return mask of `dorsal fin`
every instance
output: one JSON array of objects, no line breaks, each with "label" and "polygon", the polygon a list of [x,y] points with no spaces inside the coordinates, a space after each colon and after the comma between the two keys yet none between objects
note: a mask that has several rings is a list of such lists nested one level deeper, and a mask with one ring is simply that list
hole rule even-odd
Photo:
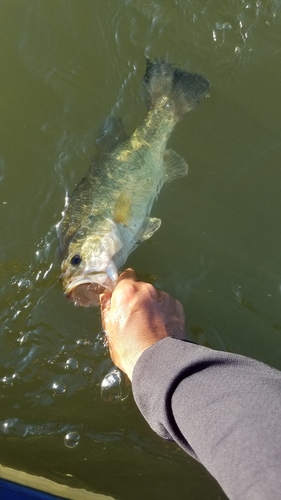
[{"label": "dorsal fin", "polygon": [[120,143],[124,142],[128,137],[125,131],[122,119],[111,114],[106,119],[103,125],[100,130],[99,134],[95,142],[97,149],[97,154],[99,159],[105,155],[109,153]]}]

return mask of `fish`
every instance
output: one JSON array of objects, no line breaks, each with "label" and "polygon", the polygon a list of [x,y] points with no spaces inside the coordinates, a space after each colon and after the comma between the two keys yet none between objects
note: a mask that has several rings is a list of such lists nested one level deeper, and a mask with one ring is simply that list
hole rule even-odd
[{"label": "fish", "polygon": [[152,207],[159,194],[163,184],[186,175],[188,168],[185,159],[167,147],[167,142],[173,130],[184,114],[196,107],[200,98],[210,90],[210,82],[199,74],[187,72],[169,62],[158,59],[152,61],[147,58],[145,75],[142,82],[146,91],[147,115],[130,137],[126,136],[121,119],[116,118],[111,131],[106,128],[102,136],[96,141],[97,154],[93,159],[87,175],[83,178],[67,201],[61,221],[56,225],[62,262],[60,279],[66,296],[77,305],[86,307],[98,305],[100,294],[107,290],[112,291],[116,285],[119,271],[133,250],[142,242],[152,237],[161,225],[161,218],[151,217]]}]

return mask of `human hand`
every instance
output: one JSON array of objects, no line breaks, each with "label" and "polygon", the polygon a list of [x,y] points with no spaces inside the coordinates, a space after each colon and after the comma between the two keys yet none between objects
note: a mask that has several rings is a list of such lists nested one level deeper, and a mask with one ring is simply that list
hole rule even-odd
[{"label": "human hand", "polygon": [[103,327],[106,333],[111,358],[115,365],[123,371],[132,381],[132,373],[137,360],[145,349],[162,339],[169,336],[184,338],[185,334],[185,318],[183,308],[180,302],[172,298],[168,293],[159,290],[149,283],[138,281],[135,272],[131,269],[127,269],[119,276],[117,285],[113,292],[106,292],[100,296],[100,303]]}]

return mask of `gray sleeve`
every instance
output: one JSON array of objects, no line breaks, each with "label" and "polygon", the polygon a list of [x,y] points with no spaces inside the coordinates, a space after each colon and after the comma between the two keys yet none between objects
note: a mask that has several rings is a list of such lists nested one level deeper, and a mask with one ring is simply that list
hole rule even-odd
[{"label": "gray sleeve", "polygon": [[217,480],[231,500],[276,500],[281,498],[281,372],[255,360],[246,357],[214,350],[188,342],[171,338],[165,338],[144,351],[134,368],[132,384],[134,397],[141,412],[154,431],[164,438],[174,440],[187,452],[202,463]]}]

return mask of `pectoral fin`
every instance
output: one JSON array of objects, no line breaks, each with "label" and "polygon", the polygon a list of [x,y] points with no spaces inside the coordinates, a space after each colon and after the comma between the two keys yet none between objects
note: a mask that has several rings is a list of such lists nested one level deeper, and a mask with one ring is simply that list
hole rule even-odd
[{"label": "pectoral fin", "polygon": [[157,218],[149,218],[148,221],[148,223],[143,233],[141,233],[139,242],[140,241],[143,241],[149,239],[159,228],[161,224],[161,219]]},{"label": "pectoral fin", "polygon": [[131,200],[129,196],[124,192],[121,192],[119,196],[116,201],[114,213],[114,218],[115,222],[120,223],[126,226],[128,223],[130,217],[131,205]]},{"label": "pectoral fin", "polygon": [[164,154],[164,164],[166,172],[166,179],[165,177],[166,182],[170,182],[177,178],[187,175],[188,171],[188,166],[184,158],[179,155],[171,149],[167,149]]}]

